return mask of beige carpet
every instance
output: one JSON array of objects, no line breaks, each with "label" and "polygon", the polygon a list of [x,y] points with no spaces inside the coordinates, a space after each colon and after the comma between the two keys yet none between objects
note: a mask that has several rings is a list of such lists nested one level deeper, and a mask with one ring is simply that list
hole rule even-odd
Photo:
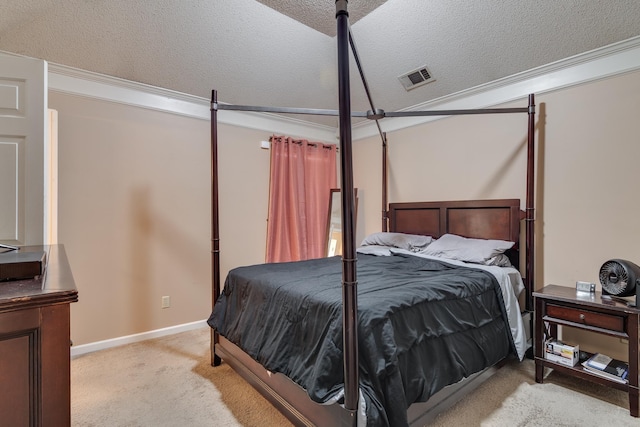
[{"label": "beige carpet", "polygon": [[531,385],[523,382],[513,395],[509,396],[503,403],[501,408],[482,421],[481,426],[486,427],[545,426],[638,426],[640,422],[634,418],[630,417],[627,409],[615,406],[595,398],[577,393],[568,392],[565,388],[551,383]]},{"label": "beige carpet", "polygon": [[[113,426],[214,426],[219,427],[287,426],[291,424],[260,395],[225,364],[216,368],[210,366],[208,327],[197,330],[96,352],[75,358],[71,362],[72,412],[72,425],[92,427]],[[628,415],[628,400],[625,393],[566,376],[550,371],[544,384],[535,384],[533,377],[534,368],[531,359],[521,363],[511,362],[506,365],[473,393],[437,417],[432,426],[481,426],[485,427],[520,426],[640,426],[640,421]]]}]

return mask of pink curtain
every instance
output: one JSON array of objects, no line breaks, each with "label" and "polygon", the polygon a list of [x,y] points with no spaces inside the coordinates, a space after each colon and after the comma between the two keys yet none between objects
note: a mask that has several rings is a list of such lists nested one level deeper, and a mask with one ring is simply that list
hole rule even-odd
[{"label": "pink curtain", "polygon": [[267,238],[266,262],[283,262],[325,257],[326,233],[330,189],[336,187],[336,146],[283,137],[272,136],[271,141],[271,166]]}]

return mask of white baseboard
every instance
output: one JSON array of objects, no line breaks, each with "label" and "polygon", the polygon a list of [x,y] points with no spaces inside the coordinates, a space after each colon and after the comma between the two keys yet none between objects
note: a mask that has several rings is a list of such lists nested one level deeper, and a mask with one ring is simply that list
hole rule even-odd
[{"label": "white baseboard", "polygon": [[188,331],[208,326],[205,320],[195,322],[173,326],[161,329],[110,339],[71,347],[71,358],[97,351],[146,340]]}]

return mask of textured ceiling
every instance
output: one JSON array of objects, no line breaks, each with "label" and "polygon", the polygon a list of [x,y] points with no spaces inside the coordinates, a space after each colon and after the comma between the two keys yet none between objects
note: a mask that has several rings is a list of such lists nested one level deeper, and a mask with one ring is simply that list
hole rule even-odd
[{"label": "textured ceiling", "polygon": [[[335,36],[337,32],[335,17],[336,7],[335,2],[329,1],[305,0],[307,1],[295,0],[257,0],[257,1],[314,29],[330,36]],[[348,1],[349,21],[351,25],[358,21],[385,2],[387,0],[352,0]]]},{"label": "textured ceiling", "polygon": [[[236,104],[336,109],[337,102],[336,41],[327,26],[335,25],[335,2],[331,0],[284,1],[224,0],[3,0],[0,9],[0,50],[41,58],[56,63],[208,98],[212,89],[218,89],[219,101]],[[376,107],[389,111],[403,109],[629,38],[640,35],[640,0],[538,0],[534,2],[507,0],[391,0],[375,2],[351,0],[349,10],[353,7],[352,30]],[[397,76],[424,65],[428,66],[436,81],[407,92],[398,81]],[[353,111],[367,111],[369,107],[356,69],[351,67]],[[330,117],[303,116],[299,118],[335,127],[338,119]],[[358,3],[364,6],[361,18],[355,22]]]}]

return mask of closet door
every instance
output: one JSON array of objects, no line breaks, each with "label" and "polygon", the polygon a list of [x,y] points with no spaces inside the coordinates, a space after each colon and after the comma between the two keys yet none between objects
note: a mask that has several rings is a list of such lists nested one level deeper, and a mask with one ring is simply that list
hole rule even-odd
[{"label": "closet door", "polygon": [[0,243],[12,245],[38,245],[44,243],[44,210],[46,194],[44,188],[45,166],[45,143],[48,131],[46,110],[47,100],[47,65],[45,61],[0,53]]}]

